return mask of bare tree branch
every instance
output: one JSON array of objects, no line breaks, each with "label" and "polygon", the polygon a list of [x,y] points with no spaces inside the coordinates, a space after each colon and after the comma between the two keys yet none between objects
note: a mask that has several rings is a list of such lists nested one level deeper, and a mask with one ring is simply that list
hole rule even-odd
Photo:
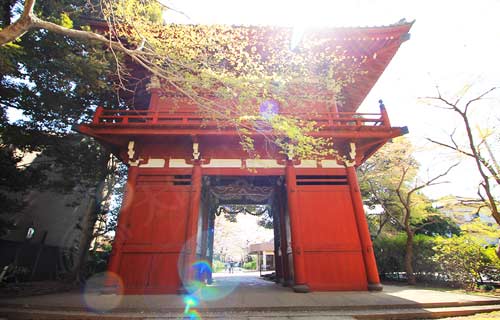
[{"label": "bare tree branch", "polygon": [[461,116],[465,129],[468,141],[468,149],[467,151],[462,148],[453,140],[453,136],[451,136],[453,145],[451,145],[431,139],[426,139],[429,141],[436,144],[453,150],[457,152],[471,157],[474,161],[478,172],[482,180],[480,186],[485,193],[484,197],[479,190],[478,195],[488,206],[495,221],[500,225],[500,215],[497,203],[492,192],[492,188],[490,184],[490,177],[495,181],[497,185],[500,185],[500,174],[490,161],[483,157],[481,153],[480,147],[484,139],[477,144],[475,140],[468,115],[468,111],[472,104],[479,101],[492,92],[500,88],[500,87],[492,87],[466,102],[462,110],[458,105],[459,100],[458,98],[457,103],[453,104],[443,98],[438,89],[437,94],[438,96],[431,99],[437,100],[445,104],[450,109],[457,113]]},{"label": "bare tree branch", "polygon": [[373,184],[372,181],[368,180],[368,185],[370,189],[370,191],[375,198],[377,202],[381,205],[383,210],[384,210],[384,214],[388,215],[391,218],[398,223],[399,227],[404,230],[404,225],[392,214],[392,210],[388,209],[387,202],[379,195],[377,190]]},{"label": "bare tree branch", "polygon": [[33,10],[36,0],[26,0],[24,3],[24,9],[19,19],[12,24],[1,30],[0,31],[0,45],[3,45],[12,41],[13,41],[22,36],[28,31],[29,31],[33,23]]},{"label": "bare tree branch", "polygon": [[436,182],[436,181],[445,176],[454,168],[460,164],[456,163],[447,168],[447,170],[439,174],[428,180],[424,183],[414,188],[407,193],[410,197],[413,193],[426,187],[438,184],[443,182]]},{"label": "bare tree branch", "polygon": [[466,114],[470,105],[475,102],[482,99],[484,97],[495,90],[496,90],[500,87],[493,87],[488,90],[484,92],[478,96],[468,101],[465,106],[464,111],[463,113]]}]

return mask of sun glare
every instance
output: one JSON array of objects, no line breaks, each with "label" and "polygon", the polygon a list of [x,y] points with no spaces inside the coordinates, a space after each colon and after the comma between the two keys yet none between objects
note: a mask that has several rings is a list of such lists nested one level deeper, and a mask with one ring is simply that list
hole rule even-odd
[{"label": "sun glare", "polygon": [[[318,0],[302,1],[285,1],[281,0],[273,1],[258,0],[250,1],[219,0],[209,1],[181,0],[162,0],[171,10],[167,10],[164,15],[166,22],[177,23],[200,24],[258,25],[272,25],[293,27],[298,30],[313,27],[329,27],[367,25],[380,25],[395,22],[402,18],[401,13],[383,9],[378,1],[361,0],[353,1],[322,1]],[[390,0],[384,3],[392,3],[396,6],[401,6]]]}]

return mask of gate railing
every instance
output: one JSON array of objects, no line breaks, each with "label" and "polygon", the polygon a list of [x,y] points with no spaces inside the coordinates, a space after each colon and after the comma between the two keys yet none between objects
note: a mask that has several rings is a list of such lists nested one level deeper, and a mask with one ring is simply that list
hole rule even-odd
[{"label": "gate railing", "polygon": [[[96,110],[92,123],[95,125],[110,126],[139,126],[141,125],[183,127],[195,127],[204,128],[218,126],[231,126],[231,122],[227,118],[219,117],[208,117],[193,111],[168,111],[158,110],[154,111],[146,110],[125,110],[105,109],[99,106]],[[386,127],[390,127],[389,119],[385,108],[381,108],[381,113],[330,112],[325,112],[282,114],[289,116],[308,121],[313,121],[323,128],[348,127],[361,127],[365,126]]]}]

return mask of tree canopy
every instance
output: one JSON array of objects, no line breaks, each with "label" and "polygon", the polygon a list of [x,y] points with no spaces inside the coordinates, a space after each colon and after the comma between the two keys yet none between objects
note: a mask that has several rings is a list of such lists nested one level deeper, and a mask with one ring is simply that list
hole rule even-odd
[{"label": "tree canopy", "polygon": [[[0,47],[0,165],[6,170],[1,170],[0,196],[9,205],[1,207],[0,218],[4,222],[0,229],[5,232],[6,227],[14,227],[24,206],[23,193],[33,190],[52,190],[64,193],[78,191],[82,199],[88,196],[94,200],[92,216],[84,219],[87,223],[75,221],[75,228],[85,230],[84,234],[91,236],[94,223],[98,216],[107,213],[106,200],[112,190],[113,179],[105,179],[114,176],[116,162],[110,162],[109,152],[92,139],[71,132],[71,126],[80,121],[88,121],[98,105],[109,106],[122,104],[117,95],[114,75],[117,60],[111,53],[89,41],[79,41],[40,29],[34,29],[15,41]],[[39,1],[34,9],[38,17],[66,27],[84,28],[80,16],[86,9],[87,1],[54,1]],[[0,22],[4,30],[8,28],[19,4],[17,1],[7,1],[0,16]],[[90,243],[91,238],[84,237],[83,242],[74,244],[77,251],[74,255],[80,255]],[[80,258],[76,260],[75,271],[80,268]],[[36,158],[34,162],[26,161],[27,157]],[[74,206],[74,202],[67,205]]]},{"label": "tree canopy", "polygon": [[[54,17],[44,16],[43,5],[33,0],[25,2],[21,16],[16,22],[0,31],[0,42],[10,47],[15,46],[17,42],[9,42],[19,37],[24,38],[27,31],[34,30],[44,34],[53,33],[77,45],[77,41],[83,40],[106,49],[105,53],[112,56],[104,67],[114,64],[118,84],[125,90],[130,90],[125,81],[129,75],[127,67],[132,64],[142,67],[148,74],[156,76],[163,84],[162,89],[167,93],[181,94],[196,104],[207,119],[219,119],[236,127],[239,131],[243,148],[252,154],[253,148],[253,138],[249,133],[254,130],[260,133],[286,155],[292,147],[295,156],[313,158],[336,154],[331,139],[318,137],[309,133],[319,130],[316,123],[302,120],[301,116],[261,114],[259,107],[264,101],[275,100],[290,113],[292,106],[298,111],[304,103],[324,101],[340,100],[340,92],[345,85],[354,81],[353,75],[359,72],[356,67],[363,62],[351,59],[345,55],[343,49],[330,45],[320,38],[304,38],[299,45],[290,42],[290,28],[259,28],[212,26],[163,25],[161,17],[163,7],[156,1],[133,0],[121,1],[100,0],[94,7],[90,1],[78,11],[68,1],[66,7],[53,7]],[[73,16],[89,12],[101,20],[92,22],[96,30],[92,31],[78,23],[73,22]],[[267,123],[274,135],[261,131],[262,123]],[[296,98],[292,101],[286,98],[291,94]],[[127,57],[126,63],[121,59],[123,55]],[[86,47],[90,55],[93,49]],[[96,56],[96,61],[104,62]]]},{"label": "tree canopy", "polygon": [[[360,168],[361,178],[361,185],[365,195],[371,205],[377,204],[382,207],[385,220],[394,225],[397,230],[405,231],[406,237],[405,269],[409,284],[415,284],[416,279],[413,270],[413,243],[415,234],[420,230],[439,221],[443,222],[439,212],[433,209],[429,200],[421,191],[423,188],[441,183],[440,179],[448,174],[456,165],[452,165],[446,170],[432,177],[422,178],[418,175],[419,164],[414,157],[414,149],[409,140],[400,137],[387,145],[364,164]],[[384,225],[381,221],[378,234]]]}]

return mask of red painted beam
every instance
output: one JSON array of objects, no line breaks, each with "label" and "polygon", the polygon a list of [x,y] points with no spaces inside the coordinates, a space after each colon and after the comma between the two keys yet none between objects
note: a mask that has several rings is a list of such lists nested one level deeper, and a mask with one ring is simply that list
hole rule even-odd
[{"label": "red painted beam", "polygon": [[[154,128],[131,128],[127,127],[117,128],[119,127],[107,128],[98,127],[94,128],[88,127],[79,131],[100,139],[105,136],[190,136],[194,135],[202,137],[205,136],[239,136],[242,135],[235,130],[216,130],[190,129]],[[350,138],[354,139],[361,138],[390,138],[399,136],[403,134],[403,128],[398,127],[390,128],[381,128],[380,129],[360,130],[327,130],[309,133],[310,135],[320,137],[345,138]],[[252,132],[249,136],[262,136],[266,134],[271,134],[271,132]]]}]

